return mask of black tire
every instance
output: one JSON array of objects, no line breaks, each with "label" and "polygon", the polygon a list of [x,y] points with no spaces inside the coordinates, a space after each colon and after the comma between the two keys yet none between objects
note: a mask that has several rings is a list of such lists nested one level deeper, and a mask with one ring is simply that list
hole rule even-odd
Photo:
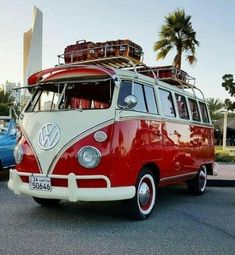
[{"label": "black tire", "polygon": [[55,206],[59,204],[61,200],[57,199],[47,199],[35,197],[33,197],[34,201],[39,204],[43,206],[51,207]]},{"label": "black tire", "polygon": [[201,195],[205,192],[206,188],[207,180],[207,170],[205,165],[204,165],[202,166],[201,166],[199,171],[197,175],[196,175],[194,179],[190,180],[187,182],[188,188],[189,193],[195,195]]},{"label": "black tire", "polygon": [[151,170],[147,168],[144,168],[141,172],[138,178],[135,186],[136,188],[136,192],[135,197],[129,200],[122,201],[124,202],[125,210],[129,217],[136,220],[142,220],[147,219],[154,209],[156,196],[156,181],[154,176]]}]

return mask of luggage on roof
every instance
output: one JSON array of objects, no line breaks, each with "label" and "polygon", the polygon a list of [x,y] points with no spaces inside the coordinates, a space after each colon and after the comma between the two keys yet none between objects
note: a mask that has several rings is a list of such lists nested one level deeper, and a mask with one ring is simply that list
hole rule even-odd
[{"label": "luggage on roof", "polygon": [[97,42],[95,43],[90,41],[82,40],[76,42],[76,44],[73,44],[66,47],[63,55],[59,55],[64,59],[65,64],[78,62],[87,61],[94,59],[104,58],[111,57],[118,57],[120,56],[128,58],[135,63],[139,64],[141,61],[141,57],[143,56],[143,52],[142,47],[135,43],[127,39],[123,40],[119,39],[119,40],[108,41],[104,42]]}]

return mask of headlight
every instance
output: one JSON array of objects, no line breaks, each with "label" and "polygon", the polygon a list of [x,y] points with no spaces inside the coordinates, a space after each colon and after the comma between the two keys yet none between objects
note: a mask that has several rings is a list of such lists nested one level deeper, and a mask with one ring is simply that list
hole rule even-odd
[{"label": "headlight", "polygon": [[85,146],[79,150],[78,155],[77,154],[78,161],[83,167],[88,168],[94,168],[99,165],[101,158],[101,154],[99,150],[94,147],[90,146]]},{"label": "headlight", "polygon": [[23,156],[23,150],[21,145],[16,145],[16,147],[14,149],[14,155],[15,161],[18,165],[22,160]]}]

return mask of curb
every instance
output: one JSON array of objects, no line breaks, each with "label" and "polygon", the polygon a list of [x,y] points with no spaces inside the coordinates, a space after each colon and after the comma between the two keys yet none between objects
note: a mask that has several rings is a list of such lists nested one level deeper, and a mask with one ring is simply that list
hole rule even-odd
[{"label": "curb", "polygon": [[235,165],[235,161],[233,162],[215,162],[219,165]]},{"label": "curb", "polygon": [[235,180],[217,180],[219,179],[215,180],[209,179],[207,181],[207,186],[210,187],[235,187]]}]

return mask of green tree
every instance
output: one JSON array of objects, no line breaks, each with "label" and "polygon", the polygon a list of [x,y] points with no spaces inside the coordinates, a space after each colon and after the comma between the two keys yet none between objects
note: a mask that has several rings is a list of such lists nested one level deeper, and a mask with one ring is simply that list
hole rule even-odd
[{"label": "green tree", "polygon": [[[229,93],[231,97],[234,97],[235,95],[235,84],[234,79],[232,74],[225,74],[225,76],[224,74],[222,78],[223,80],[222,85],[225,89]],[[229,99],[225,99],[225,107],[229,110],[234,110],[235,108],[235,102],[234,102]]]},{"label": "green tree", "polygon": [[224,108],[224,104],[223,101],[218,98],[214,99],[216,98],[209,98],[206,100],[207,102],[210,114],[212,120],[216,120],[220,119],[223,115],[224,114],[218,111],[220,111]]},{"label": "green tree", "polygon": [[14,98],[12,97],[10,93],[2,91],[0,91],[0,115],[8,115],[9,113],[10,106],[11,107],[13,107],[14,103]]},{"label": "green tree", "polygon": [[7,105],[0,103],[0,116],[8,116],[9,114],[9,107]]},{"label": "green tree", "polygon": [[178,9],[173,12],[168,14],[165,18],[165,24],[163,24],[159,33],[160,40],[154,43],[154,51],[157,52],[157,59],[164,59],[169,52],[170,51],[175,48],[176,50],[176,56],[174,57],[173,64],[176,68],[181,69],[181,64],[182,54],[185,53],[186,55],[186,60],[191,64],[195,63],[197,59],[196,59],[195,55],[196,51],[196,46],[199,46],[199,42],[196,39],[196,32],[192,29],[191,16],[185,14],[185,10]]}]

